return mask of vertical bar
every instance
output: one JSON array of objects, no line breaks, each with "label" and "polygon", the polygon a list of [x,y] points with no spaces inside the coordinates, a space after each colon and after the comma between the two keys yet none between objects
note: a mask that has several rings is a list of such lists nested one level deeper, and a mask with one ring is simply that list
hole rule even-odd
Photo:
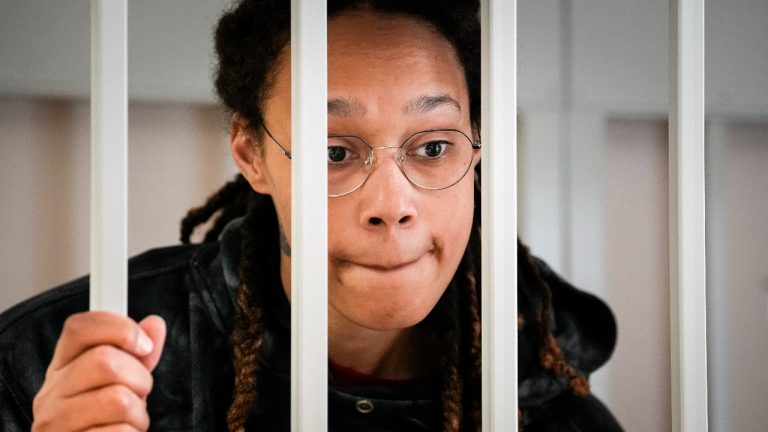
[{"label": "vertical bar", "polygon": [[729,431],[734,413],[729,408],[733,403],[734,386],[729,378],[729,371],[733,370],[733,359],[729,352],[731,328],[735,315],[732,308],[728,306],[732,299],[729,288],[728,255],[729,234],[728,225],[728,173],[729,141],[728,118],[714,118],[710,116],[705,127],[706,159],[706,182],[708,195],[706,220],[707,246],[707,282],[709,286],[707,302],[708,306],[708,365],[708,380],[711,390],[708,386],[708,419],[712,421],[712,430],[721,431]]},{"label": "vertical bar", "polygon": [[127,101],[127,0],[91,0],[91,254],[90,309],[95,310],[104,310],[123,314],[127,312]]},{"label": "vertical bar", "polygon": [[671,89],[669,122],[670,154],[670,252],[671,323],[672,430],[676,432],[699,432],[708,430],[707,401],[705,219],[704,82],[704,0],[671,0],[670,5]]},{"label": "vertical bar", "polygon": [[327,81],[326,2],[313,0],[291,0],[292,115],[292,253],[291,294],[292,317],[291,322],[291,429],[295,432],[327,431],[327,358],[327,186],[326,145],[320,145],[327,140]]},{"label": "vertical bar", "polygon": [[516,200],[517,176],[516,154],[517,150],[516,43],[516,0],[484,0],[481,4],[482,48],[482,139],[483,145],[482,170],[482,381],[483,431],[508,432],[517,430],[517,313],[517,204]]}]

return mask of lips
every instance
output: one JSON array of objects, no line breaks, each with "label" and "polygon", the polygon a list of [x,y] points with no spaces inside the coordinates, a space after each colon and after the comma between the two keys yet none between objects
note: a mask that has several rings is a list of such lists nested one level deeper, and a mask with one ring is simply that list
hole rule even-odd
[{"label": "lips", "polygon": [[363,267],[380,271],[391,271],[400,269],[409,265],[417,262],[421,257],[419,257],[414,259],[396,262],[390,262],[368,263],[352,263]]},{"label": "lips", "polygon": [[416,254],[388,254],[390,255],[372,253],[363,255],[369,257],[368,259],[349,254],[345,254],[341,256],[336,255],[333,261],[341,267],[350,266],[355,266],[375,271],[385,272],[398,270],[409,266],[418,262],[424,257],[435,253],[435,248],[425,248],[421,250],[423,251]]}]

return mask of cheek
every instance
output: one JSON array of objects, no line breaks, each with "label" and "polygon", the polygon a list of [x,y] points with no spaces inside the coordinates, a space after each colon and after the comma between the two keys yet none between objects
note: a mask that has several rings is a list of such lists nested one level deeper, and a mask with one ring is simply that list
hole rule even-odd
[{"label": "cheek", "polygon": [[357,224],[357,218],[358,212],[353,200],[348,199],[352,197],[344,197],[337,199],[328,199],[328,206],[327,220],[328,226],[328,241],[329,253],[340,249],[344,250],[349,248],[344,245],[351,243],[355,243],[361,241],[367,241]]},{"label": "cheek", "polygon": [[473,180],[465,178],[462,182],[447,190],[445,195],[440,197],[430,208],[430,214],[426,215],[431,224],[435,226],[434,232],[437,238],[442,242],[441,246],[454,257],[458,254],[460,258],[464,253],[471,231],[474,209]]}]

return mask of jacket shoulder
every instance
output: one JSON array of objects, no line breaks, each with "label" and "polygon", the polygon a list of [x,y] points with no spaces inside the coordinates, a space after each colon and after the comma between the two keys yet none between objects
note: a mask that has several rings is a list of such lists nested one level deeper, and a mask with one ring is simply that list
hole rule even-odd
[{"label": "jacket shoulder", "polygon": [[525,428],[525,432],[622,432],[623,428],[608,409],[599,399],[592,395],[584,397],[574,395],[570,393],[565,393],[552,401],[541,409],[528,411]]}]

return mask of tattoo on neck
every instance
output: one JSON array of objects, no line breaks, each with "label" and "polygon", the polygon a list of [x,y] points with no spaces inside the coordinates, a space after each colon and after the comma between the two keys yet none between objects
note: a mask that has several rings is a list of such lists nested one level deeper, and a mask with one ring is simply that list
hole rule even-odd
[{"label": "tattoo on neck", "polygon": [[286,238],[282,225],[279,225],[279,242],[281,251],[286,255],[286,256],[291,257],[291,247]]}]

